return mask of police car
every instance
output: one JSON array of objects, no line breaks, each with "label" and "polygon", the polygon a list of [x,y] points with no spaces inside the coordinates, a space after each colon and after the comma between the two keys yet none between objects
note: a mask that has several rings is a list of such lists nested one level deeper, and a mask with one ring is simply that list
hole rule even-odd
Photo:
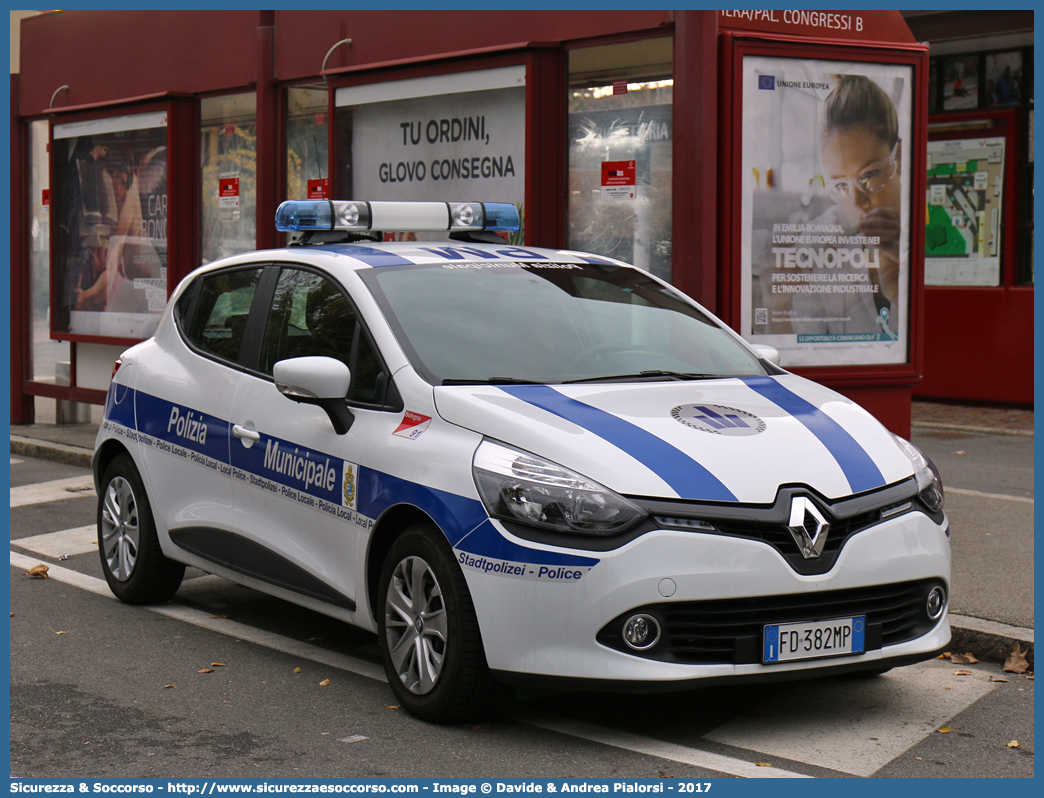
[{"label": "police car", "polygon": [[[925,456],[848,399],[780,368],[774,349],[752,347],[694,301],[642,270],[597,254],[513,246],[496,233],[518,228],[518,211],[505,203],[284,202],[276,226],[296,234],[288,248],[227,257],[193,272],[174,291],[154,337],[127,350],[115,366],[94,457],[101,561],[111,590],[132,604],[168,601],[190,565],[377,633],[389,681],[401,705],[420,718],[442,722],[464,719],[485,709],[497,685],[531,683],[601,690],[682,690],[724,680],[805,678],[829,673],[878,672],[933,656],[949,642],[950,538],[939,474]],[[445,240],[384,243],[379,230],[443,231]]]}]

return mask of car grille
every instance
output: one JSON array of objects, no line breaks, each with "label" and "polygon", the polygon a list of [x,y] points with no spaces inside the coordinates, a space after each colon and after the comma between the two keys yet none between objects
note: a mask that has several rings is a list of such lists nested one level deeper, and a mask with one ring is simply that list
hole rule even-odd
[{"label": "car grille", "polygon": [[[763,627],[768,624],[865,616],[867,621],[866,650],[873,650],[915,639],[929,632],[937,622],[928,617],[926,607],[928,593],[935,585],[946,586],[940,579],[929,579],[887,585],[810,593],[687,602],[667,602],[635,608],[606,625],[597,636],[599,643],[635,656],[689,664],[748,664],[761,662]],[[657,618],[661,628],[660,641],[646,651],[633,651],[622,642],[622,628],[627,619],[638,612]]]},{"label": "car grille", "polygon": [[[833,568],[842,549],[855,535],[880,523],[885,519],[925,510],[916,496],[916,485],[911,479],[868,494],[831,501],[802,486],[788,486],[779,490],[773,505],[740,505],[712,504],[675,500],[632,498],[634,502],[650,513],[653,522],[661,528],[681,529],[699,534],[721,535],[758,541],[773,547],[787,562],[796,573],[803,575],[821,575]],[[803,495],[813,502],[829,525],[825,545],[819,557],[804,558],[789,528],[789,517],[792,499]]]},{"label": "car grille", "polygon": [[842,548],[852,536],[880,522],[881,518],[880,510],[874,510],[853,517],[840,520],[830,518],[830,527],[823,551],[819,558],[808,560],[801,556],[798,545],[786,524],[746,521],[714,521],[714,525],[721,534],[762,541],[776,549],[788,562],[795,571],[803,575],[823,574],[832,568]]}]

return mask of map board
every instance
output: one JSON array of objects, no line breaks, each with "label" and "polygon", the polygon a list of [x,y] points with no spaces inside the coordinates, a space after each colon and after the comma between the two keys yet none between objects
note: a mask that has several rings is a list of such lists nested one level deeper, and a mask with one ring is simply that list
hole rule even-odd
[{"label": "map board", "polygon": [[925,284],[930,285],[961,286],[995,286],[1000,284],[1000,247],[1004,157],[1004,137],[967,139],[928,142]]}]

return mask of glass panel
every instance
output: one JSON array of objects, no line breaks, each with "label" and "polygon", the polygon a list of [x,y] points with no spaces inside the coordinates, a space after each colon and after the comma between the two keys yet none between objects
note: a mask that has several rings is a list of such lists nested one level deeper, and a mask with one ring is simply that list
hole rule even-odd
[{"label": "glass panel", "polygon": [[49,126],[46,120],[31,123],[29,127],[30,149],[29,183],[31,320],[31,378],[36,381],[53,382],[56,376],[56,362],[70,362],[70,343],[51,340],[50,307],[51,294],[50,267],[50,175],[48,150]]},{"label": "glass panel", "polygon": [[166,302],[167,144],[166,112],[158,112],[57,124],[53,128],[53,162],[55,166],[53,198],[56,224],[54,263],[60,296],[55,299],[54,332],[110,337],[145,338],[153,333]]},{"label": "glass panel", "polygon": [[650,40],[574,50],[569,54],[568,120],[569,140],[568,247],[615,257],[643,268],[664,279],[671,279],[673,89],[672,38]]},{"label": "glass panel", "polygon": [[450,380],[503,382],[517,380],[551,384],[573,380],[666,379],[672,375],[698,377],[752,376],[764,374],[756,358],[690,301],[643,272],[626,267],[534,262],[521,266],[497,262],[458,270],[438,267],[389,267],[359,272],[391,322],[414,367],[435,385]]},{"label": "glass panel", "polygon": [[979,55],[974,55],[945,58],[942,63],[943,79],[943,111],[978,108],[979,92]]},{"label": "glass panel", "polygon": [[283,269],[278,282],[267,324],[262,352],[260,370],[271,375],[274,363],[285,359],[309,356],[324,356],[334,358],[350,366],[351,345],[355,329],[355,314],[336,286],[316,273],[293,269]]},{"label": "glass panel", "polygon": [[[355,401],[372,402],[376,400],[381,367],[366,336],[361,334],[356,346],[357,317],[352,307],[336,285],[317,274],[301,270],[284,268],[279,278],[266,327],[259,370],[271,375],[275,362],[293,357],[324,356],[339,360],[350,367],[352,375],[349,397]],[[352,356],[353,344],[357,350],[353,366]]]},{"label": "glass panel", "polygon": [[224,272],[205,278],[188,336],[189,340],[203,351],[232,362],[238,362],[248,316],[261,271],[259,268],[229,272]]},{"label": "glass panel", "polygon": [[200,145],[201,167],[201,257],[204,264],[225,256],[256,249],[256,94],[241,94],[201,100],[201,132]]},{"label": "glass panel", "polygon": [[985,58],[986,91],[986,106],[1019,104],[1022,97],[1023,71],[1021,50],[989,54]]},{"label": "glass panel", "polygon": [[285,199],[319,199],[328,198],[325,189],[328,183],[328,92],[324,89],[290,88],[288,92],[287,143],[287,183]]}]

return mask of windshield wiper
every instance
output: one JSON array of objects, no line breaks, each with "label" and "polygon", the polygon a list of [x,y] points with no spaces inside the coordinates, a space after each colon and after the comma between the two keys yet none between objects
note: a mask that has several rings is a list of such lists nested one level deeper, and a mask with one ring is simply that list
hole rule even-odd
[{"label": "windshield wiper", "polygon": [[676,380],[691,380],[714,379],[721,378],[725,375],[697,373],[689,373],[664,370],[645,370],[635,374],[628,374],[608,375],[563,381],[563,384],[573,384],[606,381],[640,380],[644,378],[659,378],[666,377]]},{"label": "windshield wiper", "polygon": [[509,377],[491,377],[489,378],[450,378],[442,380],[441,385],[445,386],[452,385],[483,385],[488,384],[493,385],[506,384],[510,385],[523,384],[547,384],[542,382]]}]

